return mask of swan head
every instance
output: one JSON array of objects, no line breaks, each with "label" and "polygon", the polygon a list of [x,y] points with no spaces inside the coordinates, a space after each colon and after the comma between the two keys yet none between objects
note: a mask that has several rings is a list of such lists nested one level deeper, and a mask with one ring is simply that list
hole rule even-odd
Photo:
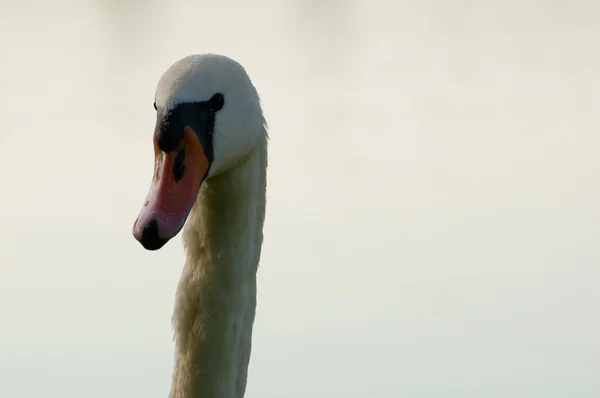
[{"label": "swan head", "polygon": [[257,92],[243,67],[235,61],[225,56],[213,54],[199,54],[186,57],[176,62],[162,76],[157,85],[154,104],[157,114],[157,120],[153,137],[155,161],[153,177],[149,193],[133,228],[133,236],[148,250],[158,250],[181,230],[196,200],[201,186],[204,181],[226,172],[235,166],[260,144],[261,135],[265,134],[264,121]]}]

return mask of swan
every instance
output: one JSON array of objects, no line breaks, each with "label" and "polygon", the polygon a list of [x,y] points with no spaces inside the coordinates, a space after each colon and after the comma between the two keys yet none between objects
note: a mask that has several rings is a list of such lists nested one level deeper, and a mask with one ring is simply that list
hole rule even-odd
[{"label": "swan", "polygon": [[170,398],[241,398],[245,394],[256,305],[256,275],[262,247],[266,200],[267,128],[257,91],[243,67],[231,58],[217,54],[195,54],[176,61],[160,78],[156,88],[154,106],[158,115],[153,137],[154,151],[154,171],[149,192],[133,228],[134,236],[146,250],[158,250],[183,229],[183,241],[186,261],[177,288],[173,318],[175,354]]}]

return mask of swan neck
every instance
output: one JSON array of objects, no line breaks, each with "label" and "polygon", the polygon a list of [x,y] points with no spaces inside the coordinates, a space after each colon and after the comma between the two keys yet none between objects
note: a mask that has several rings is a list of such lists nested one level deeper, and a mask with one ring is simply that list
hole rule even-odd
[{"label": "swan neck", "polygon": [[173,319],[175,338],[175,366],[170,398],[242,398],[245,392],[256,303],[256,275],[263,239],[262,230],[265,213],[266,169],[266,147],[260,147],[243,162],[224,174],[206,180],[188,219],[184,232],[184,243],[186,250],[186,261],[177,291]]}]

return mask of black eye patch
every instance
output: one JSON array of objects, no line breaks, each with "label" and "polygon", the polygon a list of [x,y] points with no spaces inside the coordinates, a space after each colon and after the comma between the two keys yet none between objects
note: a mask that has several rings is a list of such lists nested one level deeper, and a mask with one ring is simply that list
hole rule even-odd
[{"label": "black eye patch", "polygon": [[[213,160],[213,151],[212,138],[214,130],[215,119],[216,113],[224,107],[225,103],[225,99],[223,93],[216,93],[207,101],[180,103],[174,108],[168,111],[158,110],[155,134],[158,146],[163,152],[170,152],[178,148],[184,135],[184,130],[187,125],[195,132],[200,142],[209,161]],[[186,153],[179,153],[182,157],[182,163]]]},{"label": "black eye patch", "polygon": [[216,93],[208,102],[210,110],[214,112],[218,111],[222,109],[224,105],[224,96],[220,93]]}]

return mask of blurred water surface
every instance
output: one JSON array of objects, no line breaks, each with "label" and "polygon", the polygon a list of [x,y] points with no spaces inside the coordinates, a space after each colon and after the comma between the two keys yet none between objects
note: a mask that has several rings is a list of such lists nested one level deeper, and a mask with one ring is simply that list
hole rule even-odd
[{"label": "blurred water surface", "polygon": [[153,94],[160,75],[177,59],[196,52],[222,52],[242,62],[261,93],[271,136],[266,238],[259,276],[259,301],[247,397],[534,398],[596,397],[600,395],[600,289],[600,211],[599,158],[600,48],[597,4],[591,2],[543,1],[279,1],[227,2],[61,1],[0,2],[0,88],[0,196],[0,397],[167,397],[172,363],[171,309],[183,258],[179,237],[159,252],[145,252],[131,236],[131,227],[147,191],[152,169]]}]

